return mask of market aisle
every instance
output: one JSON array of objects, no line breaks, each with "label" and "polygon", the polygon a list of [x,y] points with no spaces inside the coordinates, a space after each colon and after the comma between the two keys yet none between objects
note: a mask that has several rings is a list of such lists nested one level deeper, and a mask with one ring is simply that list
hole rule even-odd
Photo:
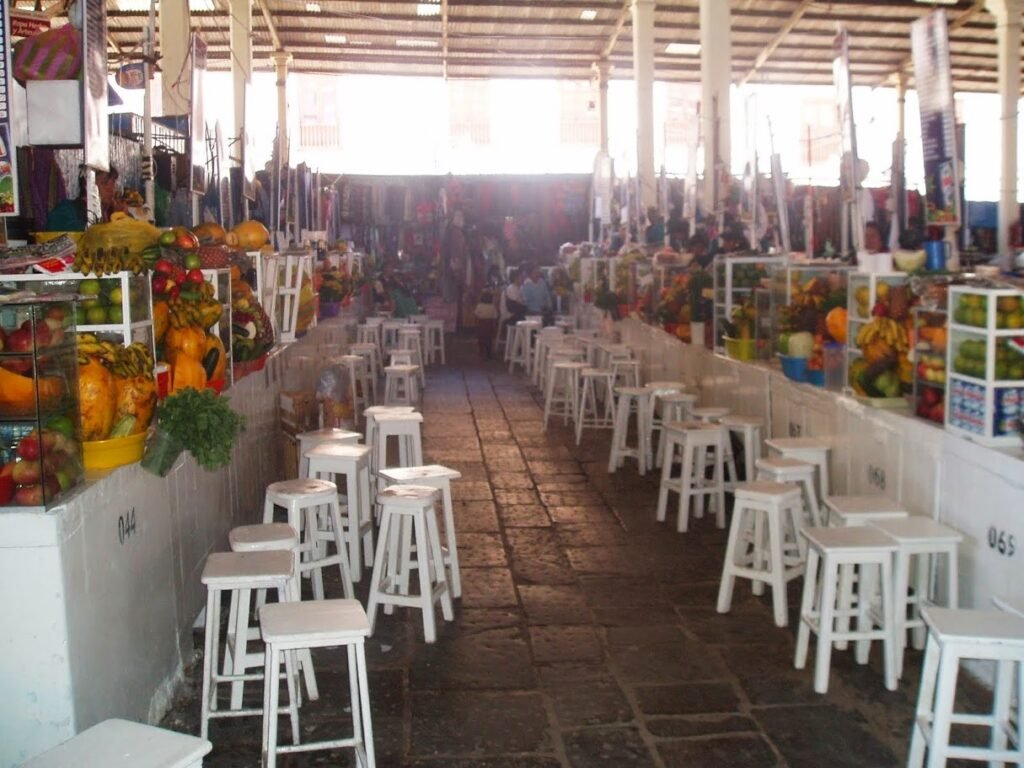
[{"label": "market aisle", "polygon": [[[713,610],[725,537],[705,518],[684,536],[655,521],[656,479],[627,470],[607,475],[608,432],[590,432],[579,449],[567,429],[542,430],[542,411],[522,376],[509,376],[496,364],[479,364],[472,339],[456,341],[452,366],[431,371],[424,408],[426,462],[450,465],[464,474],[454,486],[464,593],[453,624],[439,622],[439,642],[425,646],[418,614],[379,615],[377,635],[368,642],[378,764],[383,767],[526,768],[655,766],[697,768],[845,768],[901,766],[917,687],[920,653],[909,654],[905,679],[896,693],[885,692],[876,651],[868,668],[857,667],[849,653],[835,652],[830,692],[824,698],[811,691],[811,670],[793,670],[794,630],[775,628],[769,604],[738,585],[732,614],[721,616]],[[341,653],[317,654],[323,699],[303,707],[302,727],[309,736],[329,737],[347,722],[347,680]],[[213,768],[258,765],[260,729],[257,719],[215,721],[210,732],[216,748],[204,764]],[[192,667],[186,693],[163,725],[198,732],[198,665]],[[350,758],[319,753],[280,761],[286,766],[349,765]]]}]

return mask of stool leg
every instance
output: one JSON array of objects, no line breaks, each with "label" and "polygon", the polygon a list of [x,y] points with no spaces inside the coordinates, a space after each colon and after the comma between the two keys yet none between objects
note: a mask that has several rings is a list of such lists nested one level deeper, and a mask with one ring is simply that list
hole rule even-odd
[{"label": "stool leg", "polygon": [[[415,529],[415,540],[417,547],[419,586],[423,619],[425,642],[432,643],[436,641],[436,632],[434,606],[432,594],[433,590],[430,575],[429,560],[431,556],[429,540],[423,513],[414,515],[412,525]],[[407,549],[403,545],[403,559]]]},{"label": "stool leg", "polygon": [[[248,635],[248,624],[251,601],[251,589],[241,589],[232,594],[232,606],[229,613],[233,613],[233,624],[229,622],[229,631],[233,632],[233,645],[230,656],[232,663],[231,675],[243,675],[245,671],[245,660]],[[241,709],[244,686],[244,681],[236,680],[231,683],[231,709]],[[234,594],[238,595],[237,606]],[[226,655],[225,662],[229,661]]]},{"label": "stool leg", "polygon": [[659,486],[659,494],[656,509],[656,521],[664,521],[666,517],[668,497],[672,480],[671,474],[675,453],[675,448],[677,444],[674,439],[668,437],[665,459],[662,464],[661,478]]},{"label": "stool leg", "polygon": [[[398,559],[397,576],[398,594],[409,595],[409,583],[412,567],[412,556],[414,523],[407,515],[403,515],[400,524],[400,544],[398,548]],[[426,550],[424,556],[424,569],[427,565]],[[419,567],[419,552],[417,558],[417,567]]]},{"label": "stool leg", "polygon": [[366,567],[371,567],[374,560],[374,533],[370,498],[369,471],[365,466],[358,474],[359,512],[359,528],[361,535],[363,547],[363,562]]},{"label": "stool leg", "polygon": [[552,371],[552,373],[547,379],[545,389],[545,401],[543,417],[543,425],[545,432],[548,427],[548,422],[551,415],[554,392],[558,375],[556,371]]},{"label": "stool leg", "polygon": [[785,563],[783,559],[782,546],[782,532],[780,522],[781,510],[777,508],[768,514],[768,533],[770,553],[770,573],[773,603],[774,620],[777,627],[785,627],[788,622],[788,614],[786,594]]},{"label": "stool leg", "polygon": [[813,478],[801,480],[800,484],[803,490],[803,494],[811,524],[816,527],[820,527],[822,524],[820,510],[816,493],[814,489]]},{"label": "stool leg", "polygon": [[941,648],[932,721],[931,736],[928,746],[928,768],[945,768],[948,748],[959,663],[959,655],[949,644]]},{"label": "stool leg", "polygon": [[386,576],[385,569],[385,556],[389,554],[390,529],[392,514],[383,515],[378,534],[378,545],[375,553],[366,610],[370,629],[370,634],[372,637],[381,588],[381,584]]},{"label": "stool leg", "polygon": [[[893,596],[893,613],[892,634],[895,640],[894,649],[896,668],[896,677],[901,679],[907,642],[907,607],[909,588],[909,576],[911,555],[899,548],[895,555],[895,566]],[[924,560],[924,555],[918,555],[920,561]],[[922,595],[918,592],[919,601]],[[918,581],[919,589],[922,582]]]},{"label": "stool leg", "polygon": [[263,768],[272,768],[276,767],[279,684],[279,665],[278,652],[275,646],[268,644],[265,653],[264,682],[263,746],[262,763]]},{"label": "stool leg", "polygon": [[[940,553],[917,553],[916,558],[916,567],[914,571],[914,585],[916,600],[911,607],[911,616],[916,621],[920,621],[920,609],[932,599],[931,587],[932,581],[930,577],[933,566],[937,567]],[[924,639],[924,626],[915,626],[911,631],[911,641],[914,647],[919,650],[923,647]],[[907,640],[905,636],[901,636],[905,647]],[[899,616],[905,620],[905,613]],[[956,605],[947,604],[950,608]],[[895,599],[899,600],[898,593]]]},{"label": "stool leg", "polygon": [[[363,642],[359,642],[355,652],[356,664],[356,673],[359,685],[359,706],[362,715],[361,719],[362,729],[361,739],[365,753],[365,765],[359,768],[376,768],[369,690],[367,675],[367,666],[365,656],[365,647]],[[353,714],[356,709],[356,703],[352,702]],[[442,364],[444,362],[442,347]]]},{"label": "stool leg", "polygon": [[735,580],[736,557],[738,546],[739,533],[743,526],[743,522],[747,513],[747,509],[738,502],[734,506],[732,522],[728,538],[716,608],[718,613],[726,613],[730,612]]},{"label": "stool leg", "polygon": [[[288,706],[292,735],[292,743],[296,745],[300,744],[301,736],[299,727],[297,682],[296,673],[295,650],[285,650],[283,654],[284,659],[286,686],[288,693]],[[276,673],[274,677],[275,689],[279,684]]]},{"label": "stool leg", "polygon": [[907,764],[908,768],[922,768],[923,764],[926,745],[922,723],[929,721],[932,715],[934,704],[934,696],[940,657],[940,651],[938,643],[933,636],[928,635],[925,654],[921,672],[921,679],[914,720],[912,724],[912,733]]},{"label": "stool leg", "polygon": [[798,629],[794,665],[795,669],[803,669],[806,665],[809,645],[810,623],[813,614],[817,586],[819,558],[818,551],[809,548],[801,601],[800,618]]},{"label": "stool leg", "polygon": [[[839,609],[845,611],[849,609],[855,599],[853,585],[855,577],[855,568],[851,565],[840,565],[839,570]],[[847,633],[849,626],[849,619],[846,615],[837,619],[837,633]],[[848,645],[847,639],[836,641],[836,647],[841,650],[845,650]]]},{"label": "stool leg", "polygon": [[713,486],[715,495],[716,517],[716,524],[719,529],[724,529],[726,521],[725,516],[725,494],[723,454],[723,447],[720,441],[718,445],[715,449],[715,462],[713,470]]},{"label": "stool leg", "polygon": [[628,413],[625,399],[621,398],[615,412],[615,421],[611,443],[609,460],[607,470],[608,474],[613,474],[618,468],[620,464],[620,457],[621,445],[624,445],[625,431],[628,424]]},{"label": "stool leg", "polygon": [[687,443],[684,438],[682,445],[682,455],[679,498],[677,513],[677,532],[685,533],[688,529],[690,498],[693,493],[694,473],[694,458],[695,448]]},{"label": "stool leg", "polygon": [[[1006,750],[1008,745],[1008,731],[1011,727],[1010,716],[1011,693],[1013,686],[1013,674],[1016,663],[1008,660],[999,660],[996,665],[993,687],[993,718],[990,741],[990,748],[995,751]],[[993,761],[992,765],[999,765],[1001,762]]]},{"label": "stool leg", "polygon": [[429,562],[433,562],[435,574],[433,580],[438,582],[441,589],[440,594],[440,600],[442,608],[442,615],[446,621],[452,621],[454,617],[451,592],[447,577],[435,512],[425,514],[425,525],[428,538],[424,545],[419,545],[423,548],[425,559],[429,556]]},{"label": "stool leg", "polygon": [[220,591],[208,588],[206,607],[206,624],[204,630],[204,661],[201,706],[201,737],[207,739],[209,731],[209,719],[211,710],[216,708],[216,685],[213,681],[213,677],[216,672],[219,640],[219,609]]},{"label": "stool leg", "polygon": [[461,574],[458,555],[452,498],[451,496],[450,483],[446,483],[442,488],[442,496],[444,511],[444,518],[446,542],[448,553],[448,560],[451,573],[450,585],[452,597],[458,598],[462,596],[461,583]]},{"label": "stool leg", "polygon": [[818,641],[816,652],[814,676],[814,691],[823,694],[827,693],[829,678],[830,662],[833,640],[836,604],[836,584],[838,576],[836,563],[826,555],[823,565]]},{"label": "stool leg", "polygon": [[882,639],[886,690],[895,691],[897,687],[898,675],[898,667],[896,657],[896,643],[893,635],[894,625],[894,613],[895,603],[893,591],[892,564],[892,557],[885,557],[880,566],[883,632]]},{"label": "stool leg", "polygon": [[[873,621],[871,617],[871,604],[876,589],[875,566],[861,563],[858,567],[858,586],[856,620],[856,632],[861,633],[870,631],[873,627]],[[871,640],[860,639],[855,642],[855,658],[858,664],[863,665],[868,663]],[[891,624],[888,630],[891,631]]]}]

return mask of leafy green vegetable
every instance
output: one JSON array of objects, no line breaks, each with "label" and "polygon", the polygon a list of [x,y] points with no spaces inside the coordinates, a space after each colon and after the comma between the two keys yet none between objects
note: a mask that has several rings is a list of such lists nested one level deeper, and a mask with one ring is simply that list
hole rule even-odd
[{"label": "leafy green vegetable", "polygon": [[161,404],[158,410],[159,428],[166,431],[183,445],[206,470],[214,470],[229,463],[233,446],[238,435],[245,427],[245,419],[231,409],[226,398],[219,396],[209,388],[200,392],[193,388],[184,388],[168,396]]}]

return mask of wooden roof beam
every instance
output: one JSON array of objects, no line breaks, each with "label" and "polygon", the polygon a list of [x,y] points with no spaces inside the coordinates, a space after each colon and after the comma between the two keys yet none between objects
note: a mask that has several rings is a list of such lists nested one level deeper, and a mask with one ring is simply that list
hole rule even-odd
[{"label": "wooden roof beam", "polygon": [[264,18],[275,51],[284,51],[281,41],[278,35],[275,23],[271,15],[270,9],[267,0],[255,0],[256,4],[260,9]]},{"label": "wooden roof beam", "polygon": [[448,77],[448,54],[449,50],[448,37],[449,0],[441,0],[441,26],[442,48],[442,76],[446,81]]},{"label": "wooden roof beam", "polygon": [[763,66],[800,20],[815,0],[803,0],[793,12],[789,18],[757,56],[753,66],[741,80],[739,86],[745,85],[758,70]]},{"label": "wooden roof beam", "polygon": [[630,17],[630,0],[625,0],[620,11],[615,27],[612,33],[600,54],[600,59],[606,59],[613,51],[626,22]]}]

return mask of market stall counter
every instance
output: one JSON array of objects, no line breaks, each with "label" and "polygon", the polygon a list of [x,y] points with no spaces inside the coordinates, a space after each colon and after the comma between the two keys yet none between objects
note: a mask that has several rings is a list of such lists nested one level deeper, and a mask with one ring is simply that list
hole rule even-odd
[{"label": "market stall counter", "polygon": [[633,348],[642,365],[642,380],[679,379],[698,386],[704,404],[729,406],[734,414],[759,417],[768,425],[766,437],[801,436],[828,438],[832,447],[830,464],[831,492],[837,494],[883,494],[898,501],[911,513],[929,516],[962,531],[965,538],[960,548],[960,599],[963,607],[987,608],[996,594],[1022,596],[1019,580],[1021,549],[1024,539],[1024,453],[1023,446],[991,448],[944,430],[941,426],[913,416],[912,409],[881,409],[840,393],[787,379],[781,372],[765,364],[737,361],[685,343],[659,329],[630,318],[615,325],[623,342]]},{"label": "market stall counter", "polygon": [[347,343],[347,319],[339,318],[317,326],[295,344],[275,349],[263,369],[243,378],[225,394],[247,423],[228,466],[216,472],[205,471],[187,454],[161,479],[134,463],[84,483],[63,503],[49,508],[5,509],[0,516],[0,613],[5,619],[0,642],[0,767],[9,768],[112,716],[156,723],[166,710],[193,650],[192,628],[206,600],[199,578],[207,553],[225,548],[228,531],[236,525],[259,522],[264,486],[283,477],[283,452],[278,413],[279,395],[295,367],[292,362]]}]

